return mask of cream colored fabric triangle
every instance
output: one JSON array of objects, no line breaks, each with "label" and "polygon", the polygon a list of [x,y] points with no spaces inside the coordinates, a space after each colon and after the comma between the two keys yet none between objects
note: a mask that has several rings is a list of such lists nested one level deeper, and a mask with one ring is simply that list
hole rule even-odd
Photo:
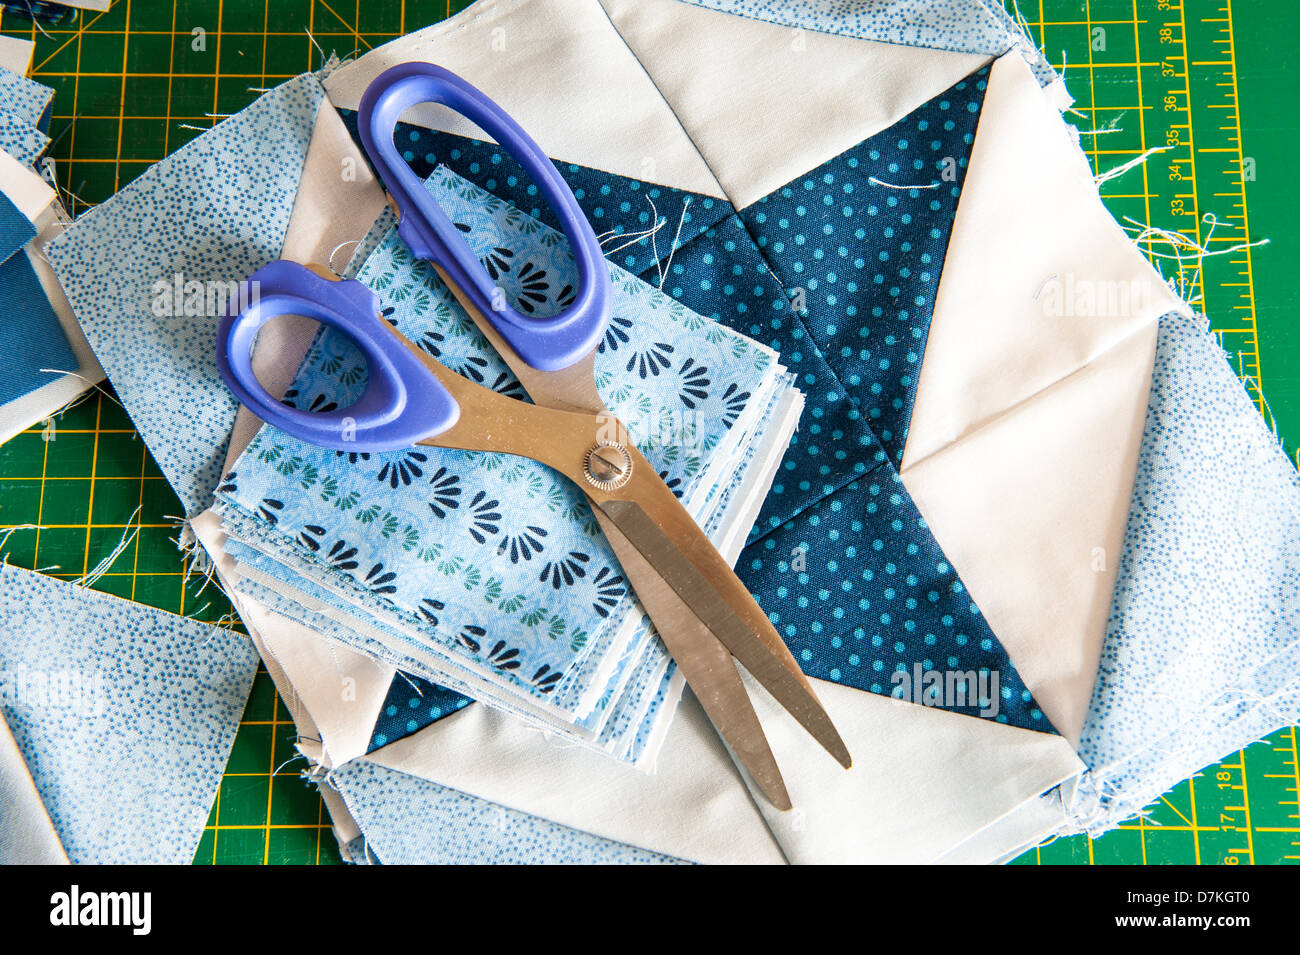
[{"label": "cream colored fabric triangle", "polygon": [[900,474],[932,531],[1048,717],[1067,738],[1077,741],[1090,695],[1113,588],[1145,412],[1158,316],[1182,305],[1103,208],[1084,157],[1019,56],[1000,57],[993,68],[937,296]]},{"label": "cream colored fabric triangle", "polygon": [[[550,745],[520,721],[486,707],[471,706],[369,756],[375,762],[513,808],[601,836],[692,861],[718,863],[808,862],[928,862],[1040,798],[1050,789],[1084,769],[1065,739],[813,680],[815,689],[855,758],[854,768],[846,772],[812,741],[801,727],[751,682],[750,692],[797,808],[784,814],[771,808],[757,791],[751,801],[737,768],[691,694],[684,696],[653,774],[648,776],[586,750]],[[1010,844],[992,838],[983,844],[987,859],[972,849],[969,861],[987,861],[1006,852]]]},{"label": "cream colored fabric triangle", "polygon": [[890,44],[786,27],[688,5],[675,0],[601,0],[613,23],[669,103],[736,208],[742,208],[887,127],[990,61],[990,56]]},{"label": "cream colored fabric triangle", "polygon": [[[595,0],[501,0],[478,4],[452,18],[379,47],[331,73],[324,83],[331,100],[339,108],[355,109],[368,83],[390,66],[410,60],[428,60],[461,75],[501,105],[550,156],[631,178],[723,198],[716,180],[684,134],[680,124]],[[483,132],[444,108],[433,106],[416,108],[403,118],[434,129],[482,138]]]}]

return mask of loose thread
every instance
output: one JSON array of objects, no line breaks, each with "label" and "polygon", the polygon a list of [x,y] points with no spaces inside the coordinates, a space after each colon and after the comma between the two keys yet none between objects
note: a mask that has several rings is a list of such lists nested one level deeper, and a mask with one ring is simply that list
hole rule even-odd
[{"label": "loose thread", "polygon": [[673,257],[678,246],[691,198],[686,196],[683,204],[682,213],[679,219],[679,223],[670,247],[670,252],[661,272],[658,288],[662,289],[670,270]]},{"label": "loose thread", "polygon": [[938,189],[941,183],[935,182],[923,185],[919,184],[912,185],[891,183],[881,180],[874,176],[870,176],[868,180],[872,185],[899,190],[926,189]]},{"label": "loose thread", "polygon": [[1118,177],[1143,164],[1152,156],[1158,153],[1170,150],[1173,146],[1157,146],[1149,149],[1130,160],[1094,177],[1094,184],[1099,186]]},{"label": "loose thread", "polygon": [[116,546],[92,568],[81,577],[71,581],[74,585],[90,588],[109,571],[114,563],[126,550],[136,538],[140,529],[138,525],[132,528],[131,524],[137,522],[142,508],[138,506],[128,519],[127,524],[122,536]]}]

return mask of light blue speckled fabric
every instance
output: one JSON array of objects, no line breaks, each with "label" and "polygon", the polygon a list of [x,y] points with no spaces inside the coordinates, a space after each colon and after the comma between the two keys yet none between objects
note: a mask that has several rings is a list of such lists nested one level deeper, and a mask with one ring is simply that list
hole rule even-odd
[{"label": "light blue speckled fabric", "polygon": [[1078,752],[1089,767],[1099,804],[1081,809],[1081,822],[1096,832],[1123,822],[1191,773],[1285,725],[1300,721],[1300,477],[1261,417],[1204,322],[1174,313],[1161,318],[1150,400],[1113,608],[1102,652],[1097,683]]},{"label": "light blue speckled fabric", "polygon": [[0,110],[11,113],[24,122],[43,131],[48,123],[50,105],[53,97],[53,90],[0,66]]},{"label": "light blue speckled fabric", "polygon": [[401,773],[362,759],[353,761],[332,773],[324,784],[335,786],[364,834],[364,847],[384,864],[673,864],[682,861],[607,839],[499,805],[417,777]]},{"label": "light blue speckled fabric", "polygon": [[[318,76],[307,73],[285,83],[155,165],[115,195],[88,211],[75,225],[50,243],[47,251],[87,339],[163,473],[191,517],[207,507],[219,478],[238,405],[219,377],[213,355],[221,292],[277,257],[283,244],[318,106],[324,95]],[[201,314],[166,314],[166,290],[179,276],[183,283],[203,283]]]},{"label": "light blue speckled fabric", "polygon": [[245,636],[4,564],[0,569],[0,705],[69,859],[75,863],[190,863],[218,787],[257,665],[257,656]]},{"label": "light blue speckled fabric", "polygon": [[32,166],[39,160],[50,144],[50,138],[33,125],[8,112],[0,112],[0,148],[25,165]]}]

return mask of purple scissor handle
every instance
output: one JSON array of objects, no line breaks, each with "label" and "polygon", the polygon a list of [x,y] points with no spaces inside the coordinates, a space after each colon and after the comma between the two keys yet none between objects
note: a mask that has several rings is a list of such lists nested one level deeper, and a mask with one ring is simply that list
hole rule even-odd
[{"label": "purple scissor handle", "polygon": [[[459,405],[418,356],[379,316],[380,302],[373,292],[356,280],[332,280],[298,263],[280,259],[261,268],[249,279],[249,305],[239,312],[237,303],[218,325],[216,364],[229,389],[262,420],[307,443],[343,451],[376,452],[402,449],[451,428],[459,418]],[[368,383],[359,399],[349,406],[330,412],[301,411],[274,398],[256,377],[250,357],[257,334],[271,319],[283,315],[298,315],[313,319],[348,335],[364,355],[368,366]]]},{"label": "purple scissor handle", "polygon": [[[543,372],[564,370],[588,354],[599,341],[611,312],[612,294],[609,272],[596,237],[568,187],[548,157],[503,109],[475,87],[443,68],[424,62],[405,62],[387,70],[368,85],[359,105],[359,132],[366,151],[400,212],[399,233],[416,255],[434,263],[528,365]],[[440,103],[472,121],[510,153],[529,175],[559,219],[576,263],[579,289],[572,303],[558,314],[546,318],[528,317],[509,306],[448,216],[410,168],[394,143],[393,133],[401,113],[421,103]]]}]

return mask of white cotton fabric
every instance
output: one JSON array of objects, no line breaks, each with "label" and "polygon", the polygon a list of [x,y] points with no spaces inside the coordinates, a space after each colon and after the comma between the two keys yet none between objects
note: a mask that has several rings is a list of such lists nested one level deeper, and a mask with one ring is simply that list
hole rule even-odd
[{"label": "white cotton fabric", "polygon": [[805,31],[707,10],[675,0],[600,0],[612,22],[651,77],[734,206],[740,209],[878,132],[988,63],[989,55],[929,49]]},{"label": "white cotton fabric", "polygon": [[[368,83],[390,66],[409,60],[428,60],[466,77],[509,113],[550,156],[640,180],[721,198],[724,194],[700,155],[682,135],[680,123],[595,0],[482,0],[454,17],[379,47],[335,71],[326,81],[327,93],[338,108],[356,109]],[[483,136],[476,127],[446,109],[431,106],[412,109],[403,120],[462,135]]]},{"label": "white cotton fabric", "polygon": [[0,711],[0,865],[42,865],[67,864],[68,860],[7,723]]},{"label": "white cotton fabric", "polygon": [[31,41],[9,36],[0,36],[0,67],[18,75],[26,75],[31,65],[35,44]]},{"label": "white cotton fabric", "polygon": [[[1182,305],[1105,210],[1083,155],[1020,57],[1008,54],[994,63],[935,304],[900,474],[934,534],[1044,712],[1062,734],[1077,742],[1090,696],[1115,580],[1146,404],[1158,316]],[[1113,293],[1115,307],[1099,313],[1086,299]]]}]

